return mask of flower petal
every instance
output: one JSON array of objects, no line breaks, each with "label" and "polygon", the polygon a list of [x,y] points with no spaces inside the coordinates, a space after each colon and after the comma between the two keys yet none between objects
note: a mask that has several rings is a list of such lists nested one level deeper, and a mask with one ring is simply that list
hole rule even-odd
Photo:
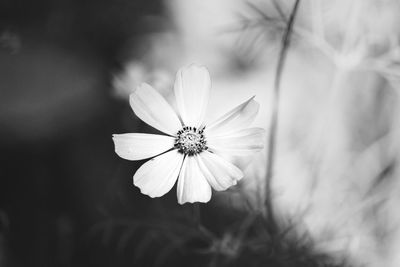
[{"label": "flower petal", "polygon": [[211,85],[210,76],[208,70],[204,67],[193,64],[191,65],[180,69],[177,73],[174,88],[178,109],[183,122],[187,126],[200,127],[203,122],[206,109],[208,104]]},{"label": "flower petal", "polygon": [[225,154],[233,156],[247,156],[264,148],[264,144],[266,139],[265,134],[265,130],[261,128],[249,128],[241,130],[228,134],[217,136],[209,136],[207,139],[207,145],[210,150],[219,154]]},{"label": "flower petal", "polygon": [[144,159],[155,156],[164,152],[174,147],[174,143],[175,139],[173,137],[162,135],[149,134],[137,133],[127,133],[125,134],[114,134],[113,139],[115,146],[115,150],[116,154],[122,158],[129,160],[139,160]]},{"label": "flower petal", "polygon": [[151,197],[159,197],[165,194],[170,191],[174,184],[179,174],[183,161],[183,155],[176,150],[171,151],[156,157],[148,161],[139,168],[133,177],[133,181],[136,186],[140,188],[141,193],[148,195]]},{"label": "flower petal", "polygon": [[211,198],[211,188],[199,167],[198,163],[196,159],[199,156],[195,155],[196,156],[188,156],[186,157],[181,171],[179,175],[177,187],[177,193],[178,203],[183,204],[187,202],[193,203],[194,202],[208,202]]},{"label": "flower petal", "polygon": [[201,170],[209,183],[215,190],[220,191],[225,190],[232,186],[237,184],[240,179],[243,178],[243,174],[241,170],[234,165],[217,155],[207,151],[203,151],[199,156],[197,160]]},{"label": "flower petal", "polygon": [[209,125],[206,129],[207,133],[215,136],[216,135],[227,133],[248,127],[253,121],[258,112],[259,108],[259,104],[254,100],[254,96],[248,100],[225,114],[214,122]]},{"label": "flower petal", "polygon": [[153,127],[161,131],[170,135],[175,135],[182,126],[177,115],[172,108],[167,102],[156,90],[146,83],[142,83],[130,96],[130,104],[134,112],[140,119],[148,124]]}]

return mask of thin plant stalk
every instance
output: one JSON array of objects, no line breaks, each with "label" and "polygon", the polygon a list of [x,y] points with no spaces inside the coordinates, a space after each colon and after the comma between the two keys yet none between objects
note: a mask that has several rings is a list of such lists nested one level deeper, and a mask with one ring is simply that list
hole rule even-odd
[{"label": "thin plant stalk", "polygon": [[265,190],[265,208],[268,221],[270,223],[272,232],[276,232],[277,228],[273,207],[271,189],[271,182],[272,182],[276,148],[276,142],[278,129],[278,125],[281,83],[281,79],[286,57],[290,43],[290,38],[292,31],[300,0],[296,0],[294,4],[282,38],[281,45],[275,76],[272,103],[271,102],[272,108],[271,119],[270,123],[268,140],[267,157],[266,181]]}]

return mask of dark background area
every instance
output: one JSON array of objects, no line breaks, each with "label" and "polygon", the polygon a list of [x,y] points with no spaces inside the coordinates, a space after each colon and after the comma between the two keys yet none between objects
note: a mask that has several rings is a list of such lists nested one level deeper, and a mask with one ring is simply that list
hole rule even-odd
[{"label": "dark background area", "polygon": [[130,41],[140,40],[141,35],[157,30],[157,25],[145,21],[149,17],[162,16],[162,6],[160,1],[56,0],[25,1],[21,0],[1,0],[0,5],[0,188],[0,266],[132,266],[133,254],[128,251],[127,255],[117,253],[114,245],[102,240],[103,230],[92,231],[98,223],[114,218],[142,218],[151,213],[155,202],[144,196],[132,185],[132,176],[136,167],[141,164],[123,161],[115,155],[111,135],[117,132],[134,131],[138,126],[127,102],[113,97],[111,85],[113,74],[118,72],[126,59],[121,58],[121,49]]}]

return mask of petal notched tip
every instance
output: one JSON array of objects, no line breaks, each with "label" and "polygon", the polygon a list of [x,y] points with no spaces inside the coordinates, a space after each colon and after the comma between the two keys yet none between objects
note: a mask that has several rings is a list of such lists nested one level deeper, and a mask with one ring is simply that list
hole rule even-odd
[{"label": "petal notched tip", "polygon": [[181,166],[183,161],[183,157],[175,151],[170,151],[153,159],[148,161],[139,168],[135,174],[133,178],[133,184],[140,188],[141,193],[149,196],[153,198],[162,196],[171,190],[176,181],[178,177]]},{"label": "petal notched tip", "polygon": [[195,70],[193,71],[200,70],[209,72],[207,67],[201,64],[199,64],[194,62],[192,63],[191,63],[179,69],[180,71],[184,70],[182,71],[189,70]]},{"label": "petal notched tip", "polygon": [[208,202],[211,198],[212,192],[211,188],[203,172],[199,166],[197,160],[198,155],[191,157],[186,157],[185,161],[180,172],[177,185],[177,198],[179,204],[199,202],[204,203]]},{"label": "petal notched tip", "polygon": [[185,200],[178,199],[178,204],[182,205],[188,203],[192,204],[197,203],[208,203],[211,199],[211,195],[210,193],[209,197],[202,199],[198,199],[194,200],[196,199],[189,200],[185,199]]},{"label": "petal notched tip", "polygon": [[137,86],[132,92],[129,96],[130,100],[137,95],[140,91],[141,90],[155,90],[152,86],[147,83],[143,82]]},{"label": "petal notched tip", "polygon": [[112,138],[115,146],[115,150],[116,154],[122,158],[129,160],[140,160],[153,157],[158,155],[173,148],[174,142],[174,138],[169,136],[163,135],[150,134],[138,133],[127,133],[123,134],[114,134]]},{"label": "petal notched tip", "polygon": [[198,163],[203,174],[206,179],[213,189],[217,191],[222,191],[226,190],[232,186],[236,185],[238,181],[242,179],[244,176],[243,172],[237,167],[216,154],[209,152],[204,152],[198,159]]}]

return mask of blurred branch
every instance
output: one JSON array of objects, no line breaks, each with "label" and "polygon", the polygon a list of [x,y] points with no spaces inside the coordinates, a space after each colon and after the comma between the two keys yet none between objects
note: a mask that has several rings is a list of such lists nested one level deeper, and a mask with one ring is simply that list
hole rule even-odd
[{"label": "blurred branch", "polygon": [[[286,21],[287,19],[282,9],[281,10],[281,6],[278,4],[280,3],[275,0],[272,0],[272,3],[274,7],[283,21]],[[296,2],[298,2],[297,0]],[[290,21],[290,18],[289,19]]]},{"label": "blurred branch", "polygon": [[258,7],[256,5],[249,1],[246,2],[246,3],[248,7],[254,11],[255,11],[256,14],[260,15],[263,20],[268,21],[276,21],[277,19],[273,17],[269,16]]},{"label": "blurred branch", "polygon": [[278,125],[279,109],[280,93],[280,89],[282,73],[287,53],[290,43],[290,38],[293,28],[294,22],[297,12],[300,0],[296,0],[294,4],[284,33],[282,39],[281,44],[281,48],[278,59],[278,62],[275,75],[274,88],[272,102],[272,106],[271,123],[269,128],[270,132],[268,137],[267,164],[265,192],[266,194],[265,205],[267,218],[270,223],[272,232],[277,229],[272,202],[271,186],[271,182],[273,177],[273,172],[276,144]]}]

